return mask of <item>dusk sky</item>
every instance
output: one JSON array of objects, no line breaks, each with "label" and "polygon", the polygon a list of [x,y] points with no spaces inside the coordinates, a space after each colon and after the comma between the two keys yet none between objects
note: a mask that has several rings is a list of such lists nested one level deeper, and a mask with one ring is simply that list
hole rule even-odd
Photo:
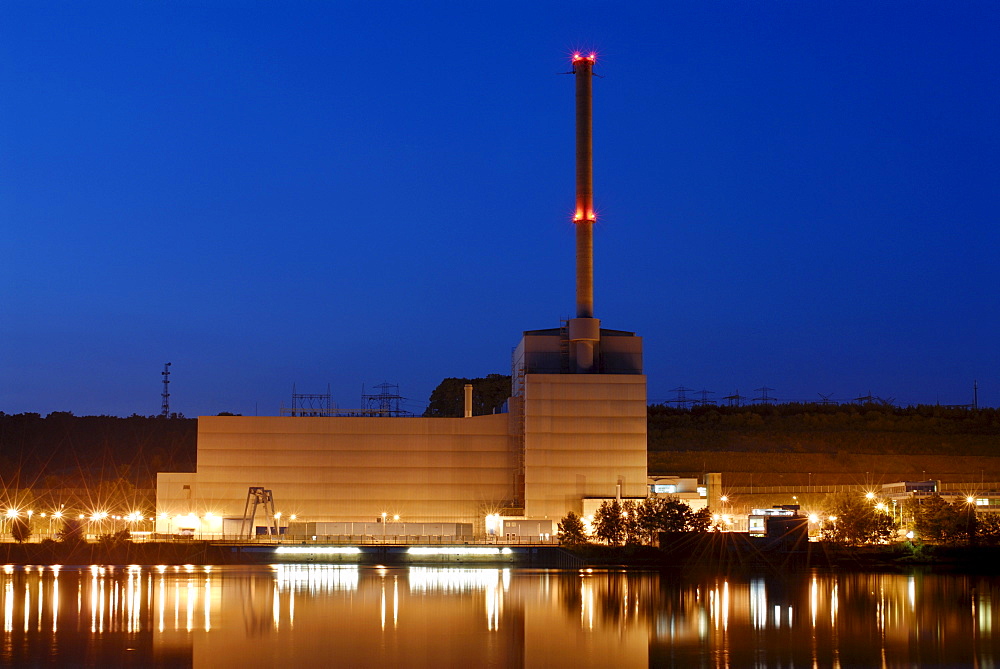
[{"label": "dusk sky", "polygon": [[446,2],[55,2],[5,1],[0,12],[0,289],[0,411],[122,415],[159,413],[162,364],[171,362],[171,410],[191,416],[231,412],[274,416],[298,392],[330,392],[341,409],[359,408],[362,387],[394,382],[417,413],[442,377],[510,373],[510,354],[523,330],[553,327],[574,314],[574,121],[569,56],[576,49],[598,52],[594,89],[595,231],[595,313],[604,326],[642,335],[650,402],[671,399],[677,386],[752,397],[765,385],[781,400],[851,399],[868,393],[900,403],[970,404],[977,379],[980,405],[1000,405],[1000,309],[996,261],[1000,231],[1000,7],[995,1],[973,2]]}]

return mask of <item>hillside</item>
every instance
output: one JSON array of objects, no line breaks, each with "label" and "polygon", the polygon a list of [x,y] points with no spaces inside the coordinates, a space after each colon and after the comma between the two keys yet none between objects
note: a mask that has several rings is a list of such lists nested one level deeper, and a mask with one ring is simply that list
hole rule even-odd
[{"label": "hillside", "polygon": [[67,412],[54,412],[44,417],[36,413],[6,414],[0,412],[0,484],[5,488],[32,487],[57,488],[80,488],[123,479],[138,488],[155,488],[155,474],[160,471],[194,471],[195,462],[197,419],[133,416],[125,418],[105,416],[75,416]]},{"label": "hillside", "polygon": [[1000,480],[1000,411],[924,406],[901,408],[878,404],[856,405],[783,404],[770,406],[673,408],[655,404],[649,408],[649,469],[651,474],[698,474],[708,471],[725,471],[727,484],[795,485],[874,482],[925,477],[949,481]]}]

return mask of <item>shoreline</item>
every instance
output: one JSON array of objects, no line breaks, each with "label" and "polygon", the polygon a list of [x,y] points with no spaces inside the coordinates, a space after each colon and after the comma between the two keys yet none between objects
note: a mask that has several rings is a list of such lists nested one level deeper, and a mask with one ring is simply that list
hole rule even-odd
[{"label": "shoreline", "polygon": [[337,564],[409,566],[413,565],[585,569],[662,569],[771,570],[832,569],[852,571],[906,570],[915,567],[1000,574],[1000,546],[962,545],[901,544],[851,547],[824,542],[804,542],[800,544],[754,544],[722,534],[709,533],[690,537],[669,547],[631,546],[614,547],[600,545],[515,547],[501,555],[442,554],[413,557],[403,545],[367,546],[365,552],[343,555],[325,555],[319,550],[290,555],[275,554],[276,545],[248,544],[244,545],[218,544],[206,541],[121,543],[115,544],[79,542],[0,543],[0,563],[10,565],[114,564],[173,565],[197,564],[210,565],[311,564]]}]

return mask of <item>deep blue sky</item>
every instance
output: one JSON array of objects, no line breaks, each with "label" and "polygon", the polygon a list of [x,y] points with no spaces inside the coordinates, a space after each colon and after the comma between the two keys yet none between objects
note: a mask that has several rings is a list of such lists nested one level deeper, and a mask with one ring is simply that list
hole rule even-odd
[{"label": "deep blue sky", "polygon": [[765,384],[780,399],[853,398],[868,392],[903,403],[969,403],[978,378],[981,405],[1000,405],[1000,317],[996,263],[1000,217],[1000,8],[991,2],[467,2],[51,2],[5,1],[0,18],[0,289],[0,410],[122,415],[159,413],[162,364],[171,361],[172,409],[191,416],[227,411],[275,415],[293,392],[331,392],[341,408],[357,408],[362,385],[394,382],[418,412],[441,377],[509,373],[509,355],[522,330],[556,326],[573,312],[573,81],[565,73],[572,49],[595,49],[599,56],[595,85],[596,313],[606,327],[633,330],[644,337],[650,400],[670,399],[677,386],[753,396]]}]

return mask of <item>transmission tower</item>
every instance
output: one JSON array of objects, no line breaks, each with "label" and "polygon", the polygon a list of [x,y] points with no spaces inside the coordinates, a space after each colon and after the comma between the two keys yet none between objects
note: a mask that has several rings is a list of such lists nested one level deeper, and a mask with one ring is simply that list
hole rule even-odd
[{"label": "transmission tower", "polygon": [[716,404],[714,399],[709,399],[709,395],[714,394],[714,391],[710,391],[703,389],[697,393],[700,399],[694,400],[694,404],[699,406],[712,405]]},{"label": "transmission tower", "polygon": [[862,395],[858,397],[854,398],[853,402],[861,404],[865,404],[874,403],[877,399],[869,390],[867,395]]},{"label": "transmission tower", "polygon": [[768,395],[768,392],[776,389],[765,386],[763,387],[755,389],[755,392],[761,392],[761,396],[753,399],[754,401],[762,404],[769,405],[776,399]]},{"label": "transmission tower", "polygon": [[409,415],[411,413],[400,408],[401,403],[404,398],[399,393],[399,385],[384,383],[375,386],[376,393],[370,394],[362,394],[363,415],[387,417],[395,417]]},{"label": "transmission tower", "polygon": [[161,405],[161,411],[160,416],[166,418],[170,416],[169,399],[170,395],[169,390],[169,377],[170,373],[169,368],[172,364],[167,361],[161,374],[163,378],[163,389],[161,395],[162,400]]},{"label": "transmission tower", "polygon": [[733,407],[733,406],[737,407],[741,406],[741,401],[747,399],[745,396],[740,395],[738,389],[737,389],[734,394],[725,396],[721,399],[728,400],[728,406]]},{"label": "transmission tower", "polygon": [[693,400],[687,398],[686,393],[693,392],[693,389],[680,386],[670,391],[676,393],[675,399],[667,401],[670,404],[676,404],[678,408],[688,408],[688,406]]}]

